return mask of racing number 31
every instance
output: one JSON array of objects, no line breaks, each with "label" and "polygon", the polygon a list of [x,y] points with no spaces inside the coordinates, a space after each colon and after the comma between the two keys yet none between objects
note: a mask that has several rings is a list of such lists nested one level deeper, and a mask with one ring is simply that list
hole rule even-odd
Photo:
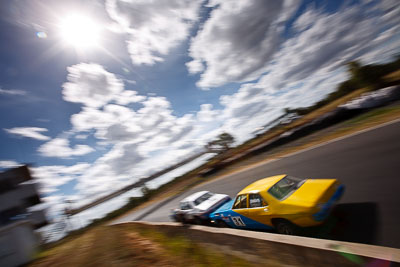
[{"label": "racing number 31", "polygon": [[231,217],[231,218],[233,222],[236,226],[246,226],[242,219],[240,219],[242,218],[238,216],[236,217]]}]

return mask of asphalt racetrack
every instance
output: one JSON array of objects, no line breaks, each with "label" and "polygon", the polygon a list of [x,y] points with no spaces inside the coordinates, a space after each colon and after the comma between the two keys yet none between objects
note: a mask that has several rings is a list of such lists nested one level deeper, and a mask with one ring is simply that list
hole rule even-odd
[{"label": "asphalt racetrack", "polygon": [[157,203],[141,210],[129,214],[118,220],[119,222],[137,220],[160,222],[165,221],[170,221],[169,216],[170,210],[178,206],[179,200],[194,192],[202,190],[228,194],[232,197],[245,186],[258,179],[278,174],[287,174],[307,178],[337,178],[346,186],[346,190],[338,206],[333,211],[331,216],[324,225],[306,230],[305,235],[315,237],[386,246],[400,248],[400,121],[391,124],[361,133],[271,162],[254,167],[199,186],[188,191],[179,197],[163,204]]}]

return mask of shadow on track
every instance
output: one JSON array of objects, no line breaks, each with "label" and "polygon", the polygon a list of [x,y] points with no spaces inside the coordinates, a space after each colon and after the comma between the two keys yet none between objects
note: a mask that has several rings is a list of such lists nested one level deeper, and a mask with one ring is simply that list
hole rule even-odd
[{"label": "shadow on track", "polygon": [[316,227],[311,227],[304,229],[303,236],[343,241],[370,244],[376,244],[376,237],[379,224],[378,217],[378,204],[371,202],[367,202],[363,203],[352,203],[340,204],[335,207],[330,216],[324,224]]},{"label": "shadow on track", "polygon": [[[301,228],[299,235],[307,237],[325,239],[358,243],[380,245],[376,243],[379,226],[378,205],[373,202],[367,202],[363,203],[351,203],[339,204],[332,210],[331,214],[323,224],[319,226],[305,228]],[[275,233],[277,232],[273,231],[261,231],[264,232]],[[183,225],[187,227],[191,225]],[[249,230],[252,231],[259,231],[257,230]],[[211,226],[216,227],[213,225],[206,225]]]}]

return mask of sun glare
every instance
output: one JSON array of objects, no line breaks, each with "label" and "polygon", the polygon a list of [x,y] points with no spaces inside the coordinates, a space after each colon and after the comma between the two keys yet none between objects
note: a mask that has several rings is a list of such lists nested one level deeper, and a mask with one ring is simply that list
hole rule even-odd
[{"label": "sun glare", "polygon": [[92,18],[78,14],[73,14],[63,19],[60,24],[60,32],[61,36],[65,42],[77,48],[82,48],[91,47],[95,46],[99,44],[100,28]]}]

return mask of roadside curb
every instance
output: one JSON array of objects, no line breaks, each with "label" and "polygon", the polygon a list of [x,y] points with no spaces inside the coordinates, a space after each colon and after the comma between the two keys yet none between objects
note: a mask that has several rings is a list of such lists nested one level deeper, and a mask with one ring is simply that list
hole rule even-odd
[{"label": "roadside curb", "polygon": [[292,236],[268,233],[227,228],[217,228],[204,226],[192,225],[189,227],[180,225],[180,223],[166,222],[159,223],[153,222],[134,221],[136,222],[132,222],[120,223],[123,224],[134,224],[138,225],[170,228],[173,227],[177,229],[179,228],[183,228],[200,231],[205,233],[225,235],[233,237],[241,237],[260,240],[270,242],[277,244],[283,244],[300,247],[349,254],[375,259],[385,260],[400,263],[400,249],[371,245],[347,242],[313,238],[297,236]]}]

